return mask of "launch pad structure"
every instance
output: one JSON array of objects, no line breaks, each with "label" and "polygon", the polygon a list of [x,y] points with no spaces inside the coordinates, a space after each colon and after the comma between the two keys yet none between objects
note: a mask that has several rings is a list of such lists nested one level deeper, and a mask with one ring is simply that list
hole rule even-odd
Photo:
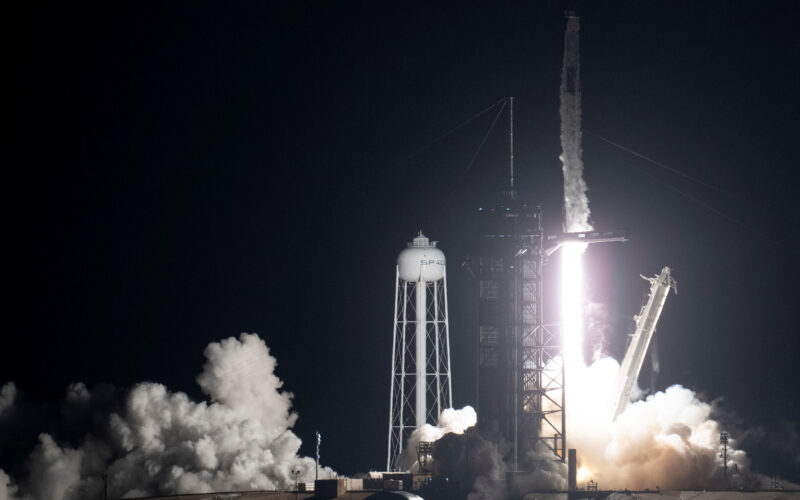
[{"label": "launch pad structure", "polygon": [[515,471],[519,469],[521,452],[527,451],[529,443],[541,443],[562,461],[565,457],[564,378],[560,338],[543,320],[542,293],[542,272],[545,255],[541,208],[515,203],[478,210],[478,253],[472,260],[479,282],[478,387],[476,401],[479,427],[501,435],[512,444],[511,456]]},{"label": "launch pad structure", "polygon": [[638,315],[634,316],[636,327],[635,331],[630,337],[630,341],[620,367],[609,403],[615,420],[623,412],[629,401],[633,386],[637,379],[647,351],[656,328],[657,323],[667,298],[670,289],[677,291],[677,285],[671,274],[670,268],[665,266],[659,275],[653,278],[641,277],[650,283],[651,287],[648,299]]},{"label": "launch pad structure", "polygon": [[549,451],[558,460],[565,461],[567,454],[566,409],[565,400],[566,388],[562,338],[557,324],[544,322],[543,310],[543,271],[546,261],[562,244],[574,242],[597,243],[628,241],[624,232],[592,231],[544,237],[541,208],[517,201],[514,196],[509,196],[505,203],[492,208],[479,208],[477,217],[478,237],[476,252],[469,259],[470,267],[479,281],[478,334],[478,380],[476,400],[479,427],[490,435],[499,435],[511,444],[510,461],[516,470],[530,470],[534,456]]},{"label": "launch pad structure", "polygon": [[[496,206],[478,210],[478,239],[476,251],[470,260],[479,282],[478,335],[478,379],[476,401],[479,427],[490,435],[499,435],[511,444],[508,460],[516,471],[532,470],[535,461],[549,451],[557,460],[565,462],[567,457],[566,399],[566,378],[563,336],[556,325],[545,323],[543,315],[543,269],[547,258],[564,244],[627,241],[626,235],[612,232],[592,231],[588,221],[588,209],[582,173],[581,146],[581,105],[579,51],[579,18],[568,11],[561,82],[562,159],[564,163],[565,181],[563,234],[544,238],[541,208],[518,201],[515,189],[513,109],[513,97],[509,98],[509,188],[504,194],[504,202]],[[583,214],[583,221],[576,220],[575,214]]]}]

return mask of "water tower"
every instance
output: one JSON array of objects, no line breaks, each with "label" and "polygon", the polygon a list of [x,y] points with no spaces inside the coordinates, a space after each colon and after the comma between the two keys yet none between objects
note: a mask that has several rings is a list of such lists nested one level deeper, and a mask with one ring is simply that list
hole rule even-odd
[{"label": "water tower", "polygon": [[427,423],[436,424],[442,411],[452,406],[446,276],[444,253],[421,232],[398,256],[396,271],[396,291],[394,321],[387,465],[387,470],[394,470],[397,466],[397,459],[404,450],[409,435],[416,429]]}]

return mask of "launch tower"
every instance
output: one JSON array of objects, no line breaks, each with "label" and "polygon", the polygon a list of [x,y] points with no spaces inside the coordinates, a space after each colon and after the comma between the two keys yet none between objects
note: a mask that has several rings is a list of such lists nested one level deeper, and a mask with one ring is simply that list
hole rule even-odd
[{"label": "launch tower", "polygon": [[561,135],[564,184],[564,234],[544,237],[541,210],[518,201],[514,190],[513,98],[509,98],[509,190],[504,192],[505,201],[497,206],[478,210],[478,241],[470,260],[472,270],[479,280],[478,341],[478,381],[477,388],[478,424],[486,433],[496,435],[512,445],[507,458],[516,471],[531,471],[540,452],[549,450],[557,460],[566,461],[566,443],[564,327],[557,331],[543,322],[543,268],[546,258],[563,245],[624,241],[628,240],[623,233],[594,231],[590,223],[581,155],[581,99],[579,69],[579,18],[568,12],[560,94]]},{"label": "launch tower", "polygon": [[490,434],[497,434],[511,444],[510,458],[516,469],[527,468],[526,459],[539,443],[563,460],[564,454],[564,397],[560,337],[543,322],[542,293],[542,271],[545,255],[541,210],[509,198],[503,206],[478,209],[478,238],[476,252],[471,258],[472,268],[479,281],[478,338],[478,386],[477,390],[478,426]]},{"label": "launch tower", "polygon": [[442,411],[453,406],[450,373],[449,330],[447,316],[447,296],[445,258],[444,253],[421,232],[399,255],[396,270],[396,290],[394,322],[389,423],[388,438],[387,471],[396,470],[398,458],[403,451],[410,433],[428,423],[436,424]]}]

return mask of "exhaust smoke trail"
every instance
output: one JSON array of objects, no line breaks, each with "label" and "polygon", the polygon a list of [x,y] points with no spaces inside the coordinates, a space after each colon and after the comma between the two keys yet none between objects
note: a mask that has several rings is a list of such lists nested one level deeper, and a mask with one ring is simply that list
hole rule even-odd
[{"label": "exhaust smoke trail", "polygon": [[570,15],[567,19],[567,25],[565,35],[565,46],[561,78],[560,97],[561,142],[562,152],[560,156],[564,178],[564,225],[567,232],[587,231],[592,229],[589,219],[590,213],[586,192],[588,188],[583,178],[582,145],[581,91],[580,84],[579,32],[580,28],[578,17]]}]

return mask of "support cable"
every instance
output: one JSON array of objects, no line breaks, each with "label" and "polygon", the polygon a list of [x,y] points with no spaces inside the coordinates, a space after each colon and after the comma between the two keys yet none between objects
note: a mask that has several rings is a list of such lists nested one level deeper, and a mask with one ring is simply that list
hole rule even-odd
[{"label": "support cable", "polygon": [[[630,164],[629,166],[658,183],[702,207],[731,222],[741,227],[750,231],[773,244],[779,247],[783,245],[778,241],[736,218],[729,215],[682,190],[664,180],[637,166]],[[630,153],[638,157],[662,167],[717,191],[724,193],[724,191],[695,178],[642,155],[634,151],[612,142],[588,131],[584,132]]]},{"label": "support cable", "polygon": [[[472,122],[490,111],[499,105],[505,106],[507,98],[503,98],[447,131],[440,135],[409,155],[397,161],[388,167],[380,171],[380,177],[394,170],[449,136],[460,130]],[[361,186],[371,181],[366,180],[347,192],[347,194],[351,194],[361,188]]]},{"label": "support cable", "polygon": [[735,198],[736,196],[720,188],[710,184],[702,180],[648,157],[622,145],[589,131],[584,130],[583,132],[611,145],[642,159],[667,170],[675,174],[715,191]]},{"label": "support cable", "polygon": [[456,191],[474,164],[477,157],[486,141],[493,130],[507,103],[506,98],[502,102],[503,104],[491,124],[489,128],[476,149],[470,161],[462,172],[459,178],[453,186],[445,200],[442,206],[442,209],[440,213],[443,213]]}]

